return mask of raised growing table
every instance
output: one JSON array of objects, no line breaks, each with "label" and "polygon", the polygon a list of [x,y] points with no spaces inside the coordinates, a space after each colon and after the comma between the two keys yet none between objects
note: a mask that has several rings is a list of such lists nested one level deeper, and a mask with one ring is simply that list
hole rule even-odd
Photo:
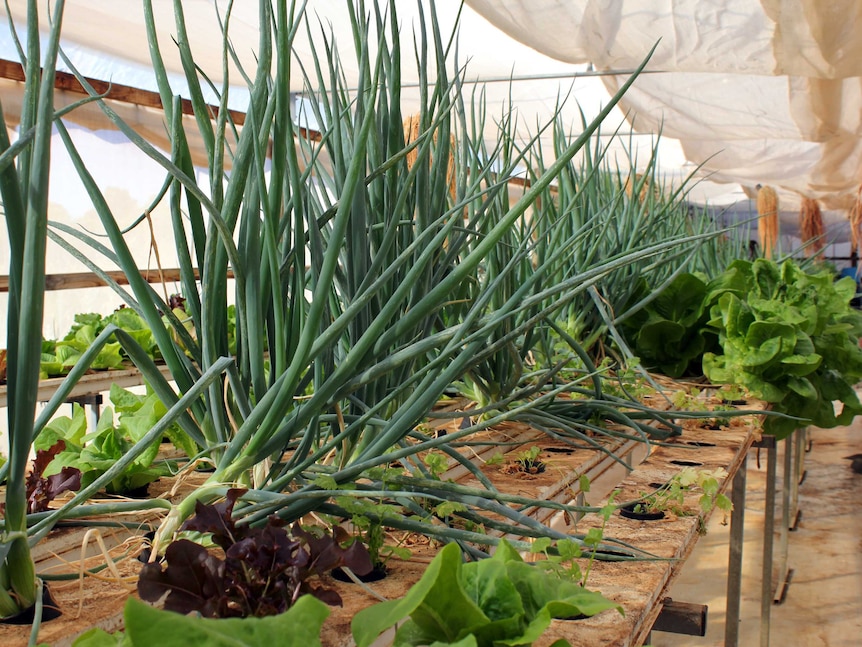
[{"label": "raised growing table", "polygon": [[[574,647],[632,647],[644,644],[667,603],[667,591],[693,549],[709,516],[699,510],[699,492],[686,494],[685,507],[697,514],[653,522],[632,521],[614,514],[606,525],[605,536],[623,541],[657,556],[660,560],[637,562],[594,562],[587,587],[598,590],[624,608],[625,616],[609,610],[595,617],[572,621],[556,620],[537,645],[542,647],[564,637]],[[734,512],[731,516],[731,541],[728,570],[728,626],[738,615],[746,457],[753,441],[759,436],[756,416],[737,418],[732,426],[718,431],[690,428],[675,443],[653,447],[648,457],[620,480],[614,481],[610,489],[619,490],[615,500],[619,502],[638,498],[641,494],[656,489],[651,484],[665,482],[686,465],[696,462],[701,469],[723,468],[728,475],[719,482],[722,493],[733,483]],[[550,459],[560,478],[552,483],[539,481],[534,492],[556,498],[565,493],[570,502],[582,502],[573,473],[614,474],[592,451],[591,456],[566,472],[558,456]],[[357,610],[377,602],[372,596],[358,589],[343,594],[345,607],[334,611],[324,627],[323,644],[347,647],[351,644],[349,630],[350,620]],[[370,586],[387,598],[401,596],[421,575],[430,556],[420,551],[417,560],[394,563],[396,576]],[[597,515],[589,514],[567,528],[569,532],[584,533],[590,527],[602,523]],[[539,436],[508,430],[511,439],[529,447]],[[556,519],[545,519],[545,523],[572,524],[571,515],[558,514]],[[594,488],[587,498],[590,504],[601,504]],[[523,491],[530,486],[525,479],[518,487]]]},{"label": "raised growing table", "polygon": [[[541,646],[563,637],[575,647],[592,647],[599,645],[625,647],[643,645],[663,609],[669,587],[693,549],[708,516],[699,511],[698,493],[690,493],[685,505],[698,514],[654,522],[631,521],[614,515],[605,527],[605,536],[623,541],[657,556],[661,560],[640,562],[594,562],[587,585],[622,605],[626,616],[609,611],[592,618],[574,621],[556,621],[542,639]],[[735,624],[733,618],[738,616],[742,526],[744,506],[746,455],[758,433],[757,415],[736,419],[732,426],[716,431],[688,427],[683,436],[668,445],[653,446],[647,458],[638,464],[642,446],[632,447],[627,462],[635,467],[621,479],[614,469],[621,467],[613,460],[613,470],[593,452],[576,452],[571,456],[548,454],[556,478],[549,483],[536,484],[535,493],[554,499],[582,503],[584,494],[579,492],[574,474],[591,473],[594,486],[587,498],[592,505],[600,504],[597,485],[605,478],[611,484],[605,490],[618,489],[616,501],[632,500],[655,488],[652,484],[665,482],[687,464],[696,463],[704,469],[724,468],[728,474],[719,485],[723,492],[734,480],[733,497],[735,510],[731,517],[731,539],[728,581],[728,628]],[[348,593],[342,589],[346,604],[343,609],[335,609],[324,627],[323,643],[329,645],[350,645],[349,622],[356,610],[375,603],[374,598],[358,588]],[[433,546],[420,546],[414,553],[414,561],[395,564],[399,575],[374,586],[389,598],[399,596],[420,577],[435,551]],[[543,522],[562,524],[569,531],[582,533],[601,522],[595,514],[576,520],[570,515],[558,514],[556,519],[543,518]],[[547,438],[540,433],[522,433],[507,429],[506,434],[521,442],[514,445],[513,450],[538,442],[547,452]],[[93,375],[88,393],[101,388],[102,380],[115,378],[117,371]],[[528,479],[516,484],[520,488],[532,487]]]},{"label": "raised growing table", "polygon": [[[71,399],[110,391],[112,383],[127,388],[144,384],[143,376],[137,368],[131,367],[126,369],[97,371],[83,375],[70,392],[69,397]],[[66,378],[62,377],[41,380],[38,387],[37,401],[46,402],[51,398]],[[7,384],[0,384],[0,408],[7,406]],[[159,365],[159,370],[167,379],[171,379],[170,371],[166,365]]]},{"label": "raised growing table", "polygon": [[[655,521],[636,521],[613,515],[607,522],[605,534],[660,557],[664,561],[624,562],[594,562],[587,585],[624,606],[625,618],[614,612],[605,612],[595,617],[577,621],[556,621],[543,638],[548,644],[563,637],[575,647],[591,647],[602,645],[624,647],[644,645],[661,611],[669,588],[693,549],[709,515],[701,512],[695,515],[678,517]],[[664,483],[686,463],[700,463],[702,469],[724,468],[729,475],[719,485],[723,492],[735,479],[733,497],[735,512],[731,517],[731,537],[738,537],[738,543],[729,552],[728,587],[738,583],[741,565],[741,535],[744,505],[744,475],[747,454],[756,435],[755,425],[748,424],[719,431],[688,430],[677,447],[659,446],[618,486],[617,501],[634,500],[643,492],[652,490],[651,483]],[[734,614],[738,618],[738,593],[729,588],[728,625],[732,624]],[[593,515],[588,515],[577,525],[578,532],[600,523]],[[698,510],[698,492],[686,495],[686,508]],[[735,597],[736,611],[732,608]]]}]

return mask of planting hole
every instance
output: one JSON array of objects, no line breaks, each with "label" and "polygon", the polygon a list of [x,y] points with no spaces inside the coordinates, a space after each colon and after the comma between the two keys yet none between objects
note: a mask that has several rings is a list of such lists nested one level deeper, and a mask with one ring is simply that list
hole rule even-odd
[{"label": "planting hole", "polygon": [[685,441],[685,443],[684,444],[692,446],[701,447],[715,447],[715,444],[707,442],[691,441]]},{"label": "planting hole", "polygon": [[[62,615],[62,612],[52,596],[48,587],[43,585],[42,600],[42,616],[41,621],[45,622],[57,619]],[[29,625],[33,624],[35,613],[35,605],[17,614],[0,620],[0,624],[21,625]]]},{"label": "planting hole", "polygon": [[590,616],[582,614],[577,614],[579,615],[556,618],[557,620],[568,621],[573,621],[585,619],[590,617]]},{"label": "planting hole", "polygon": [[681,460],[672,460],[671,463],[676,465],[685,466],[690,466],[695,467],[704,465],[703,463],[695,461]]},{"label": "planting hole", "polygon": [[[383,565],[377,565],[368,573],[362,576],[356,575],[357,579],[364,583],[375,582],[384,579],[387,575],[387,568]],[[341,582],[350,583],[355,583],[341,567],[332,570],[331,574],[333,578]]]},{"label": "planting hole", "polygon": [[636,502],[622,507],[619,510],[619,514],[623,517],[630,519],[644,521],[655,521],[665,518],[665,511],[661,510],[651,512],[647,511],[640,511],[639,505],[642,505]]}]

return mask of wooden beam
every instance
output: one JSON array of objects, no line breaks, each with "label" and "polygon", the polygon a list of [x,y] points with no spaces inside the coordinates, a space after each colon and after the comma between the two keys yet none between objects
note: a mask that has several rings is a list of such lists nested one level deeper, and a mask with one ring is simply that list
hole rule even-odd
[{"label": "wooden beam", "polygon": [[[89,272],[53,274],[45,276],[45,287],[47,291],[53,291],[99,287],[108,285],[97,274]],[[160,272],[156,269],[140,272],[149,283],[159,283],[163,280],[167,282],[180,282],[180,269],[164,269]],[[119,285],[128,285],[129,281],[124,272],[120,271],[107,271],[106,274]],[[9,289],[9,275],[0,276],[0,293],[7,293]],[[233,278],[233,272],[228,269],[228,278]],[[195,277],[199,279],[199,272],[195,269]]]},{"label": "wooden beam", "polygon": [[[163,109],[159,93],[129,86],[85,77],[86,81],[94,88],[96,92],[108,99],[161,110]],[[58,71],[55,75],[55,89],[88,96],[90,95],[71,73]],[[0,77],[24,83],[25,79],[24,70],[20,62],[0,59]],[[245,113],[229,109],[229,115],[237,125],[243,124],[245,119]],[[189,115],[194,115],[190,100],[182,99],[182,113]],[[210,105],[209,108],[214,116],[218,115],[219,107]]]},{"label": "wooden beam", "polygon": [[[132,367],[117,370],[99,371],[84,375],[75,385],[69,395],[69,399],[110,391],[111,385],[116,384],[124,389],[145,384],[144,378],[137,368]],[[37,393],[37,402],[48,402],[62,384],[66,378],[62,377],[40,380]],[[8,385],[3,383],[0,387],[0,408],[8,406]],[[158,369],[167,380],[172,379],[168,367],[164,365],[158,365]]]}]

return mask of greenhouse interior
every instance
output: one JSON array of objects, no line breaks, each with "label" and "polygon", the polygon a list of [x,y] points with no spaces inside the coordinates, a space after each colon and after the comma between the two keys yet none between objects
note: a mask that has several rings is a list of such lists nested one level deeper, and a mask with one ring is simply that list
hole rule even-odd
[{"label": "greenhouse interior", "polygon": [[862,434],[862,282],[862,10],[857,2],[454,0],[149,0],[132,2],[6,0],[0,11],[0,187],[5,243],[0,248],[0,514],[0,645],[90,647],[171,645],[326,647],[856,646],[862,633]]}]

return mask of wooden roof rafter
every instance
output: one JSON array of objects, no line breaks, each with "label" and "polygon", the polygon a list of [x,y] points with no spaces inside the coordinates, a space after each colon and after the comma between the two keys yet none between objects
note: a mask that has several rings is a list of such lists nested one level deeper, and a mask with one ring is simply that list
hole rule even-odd
[{"label": "wooden roof rafter", "polygon": [[[108,99],[163,111],[160,95],[156,92],[122,84],[114,83],[88,77],[83,78],[101,95]],[[55,89],[85,96],[91,96],[72,73],[57,71],[55,75]],[[0,78],[23,83],[25,79],[24,69],[20,62],[0,58]],[[298,126],[296,131],[299,137],[319,142],[322,136],[319,131]],[[246,115],[243,111],[228,110],[234,124],[240,126],[244,124]],[[183,114],[191,116],[195,113],[190,100],[185,98],[180,100]],[[218,106],[208,105],[213,115],[217,115],[219,110]]]},{"label": "wooden roof rafter", "polygon": [[[86,81],[100,94],[113,101],[118,101],[155,109],[163,110],[161,98],[157,92],[142,89],[131,86],[85,77]],[[72,73],[57,71],[55,75],[55,89],[85,96],[90,95]],[[21,62],[0,59],[0,78],[21,82],[25,82],[25,74]],[[229,110],[230,115],[236,125],[242,125],[245,120],[245,113],[234,110]],[[191,101],[187,99],[181,100],[183,114],[194,115]],[[214,115],[218,113],[218,106],[209,105]]]}]

